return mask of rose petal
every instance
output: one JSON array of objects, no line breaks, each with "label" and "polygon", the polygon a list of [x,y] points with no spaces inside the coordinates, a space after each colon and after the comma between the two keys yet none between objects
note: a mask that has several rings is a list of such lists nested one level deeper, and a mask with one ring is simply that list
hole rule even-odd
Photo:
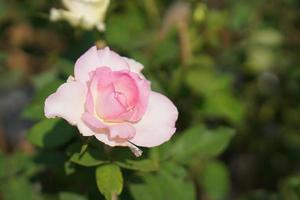
[{"label": "rose petal", "polygon": [[75,125],[79,121],[80,121],[81,116],[84,111],[85,98],[86,94],[86,90],[84,86],[79,82],[73,81],[69,79],[67,80],[69,81],[63,84],[58,88],[56,92],[51,95],[46,99],[45,104],[44,111],[47,118],[61,117],[65,119],[71,124]]},{"label": "rose petal", "polygon": [[88,22],[92,24],[94,24],[99,21],[103,21],[104,19],[105,13],[109,4],[109,0],[93,1],[89,1],[67,0],[63,0],[63,3],[67,9],[69,9],[72,13],[76,14],[79,19],[84,20],[84,22]]},{"label": "rose petal", "polygon": [[129,66],[125,59],[115,52],[110,50],[109,47],[105,47],[104,49],[99,49],[98,51],[98,55],[100,59],[101,63],[102,66],[106,66],[110,68],[112,71],[129,70]]},{"label": "rose petal", "polygon": [[98,97],[95,103],[97,104],[96,111],[98,115],[99,116],[104,119],[110,121],[118,121],[123,120],[119,118],[120,114],[126,112],[126,107],[123,106],[115,97],[115,96],[114,92],[110,92],[109,90],[106,90],[101,93],[97,94],[102,97]]},{"label": "rose petal", "polygon": [[101,121],[94,116],[87,112],[83,113],[83,114],[81,118],[91,129],[103,129],[107,128],[107,125],[106,125]]},{"label": "rose petal", "polygon": [[136,130],[136,134],[134,138],[130,140],[133,143],[138,146],[151,147],[157,146],[169,140],[176,130],[175,125],[178,115],[177,109],[171,101],[166,97],[160,94],[155,92],[151,92],[149,97],[149,101],[146,113],[141,120],[134,125]]},{"label": "rose petal", "polygon": [[115,140],[110,140],[108,137],[108,133],[106,132],[100,132],[93,130],[86,125],[82,120],[81,122],[79,122],[77,126],[78,126],[79,132],[84,136],[94,136],[100,141],[106,144],[107,145],[114,147],[115,146],[128,146],[128,142],[126,141],[119,142]]},{"label": "rose petal", "polygon": [[130,119],[129,121],[134,122],[135,122],[141,119],[145,113],[147,108],[149,97],[150,92],[151,90],[150,86],[150,82],[144,79],[140,78],[137,74],[131,73],[131,77],[135,80],[136,86],[138,87],[139,93],[139,100],[136,104]]},{"label": "rose petal", "polygon": [[[135,80],[133,80],[132,76],[127,72],[115,72],[113,77],[114,77],[113,83],[115,91],[120,94],[118,99],[121,101],[123,106],[130,107],[136,105],[136,104],[139,99],[138,92],[139,94],[138,89]],[[122,102],[122,97],[124,96],[125,101]]]},{"label": "rose petal", "polygon": [[107,134],[96,134],[95,137],[100,141],[106,144],[107,145],[114,147],[115,146],[128,146],[128,142],[126,141],[119,142],[114,140],[111,140],[109,139]]},{"label": "rose petal", "polygon": [[109,126],[109,135],[110,139],[121,139],[127,140],[132,139],[135,135],[135,129],[132,125],[128,124],[119,124],[117,125]]},{"label": "rose petal", "polygon": [[138,62],[133,59],[128,58],[126,57],[122,57],[125,59],[129,66],[130,71],[135,73],[140,74],[142,70],[144,67],[141,63]]},{"label": "rose petal", "polygon": [[111,70],[115,71],[120,70],[129,69],[129,67],[126,61],[120,56],[116,53],[112,51],[107,47],[103,49],[97,50],[96,46],[93,46],[78,59],[75,64],[74,75],[75,73],[75,79],[85,83],[89,80],[89,73],[95,70],[100,67],[109,67]]},{"label": "rose petal", "polygon": [[101,62],[99,56],[98,58],[98,54],[96,46],[93,46],[87,51],[76,61],[74,70],[75,78],[75,79],[85,83],[85,82],[89,80],[89,72],[96,68],[101,66]]}]

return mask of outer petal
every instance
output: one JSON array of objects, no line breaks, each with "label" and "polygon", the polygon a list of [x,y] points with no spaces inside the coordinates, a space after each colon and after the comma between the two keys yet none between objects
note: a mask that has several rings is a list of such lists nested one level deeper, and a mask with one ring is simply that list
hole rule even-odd
[{"label": "outer petal", "polygon": [[171,101],[166,97],[160,94],[155,92],[151,92],[149,97],[149,101],[146,113],[141,120],[134,125],[136,130],[136,134],[134,138],[130,140],[130,141],[138,146],[151,147],[157,146],[169,140],[176,130],[175,125],[178,115],[177,109]]},{"label": "outer petal", "polygon": [[89,24],[94,25],[98,22],[104,20],[105,14],[109,4],[110,0],[63,0],[64,6],[79,17],[77,18],[81,18],[87,23],[91,23]]},{"label": "outer petal", "polygon": [[129,69],[129,67],[126,61],[120,56],[116,53],[112,51],[107,47],[103,49],[99,50],[97,50],[96,46],[93,46],[78,59],[75,64],[75,68],[74,72],[75,76],[75,79],[85,83],[89,80],[89,73],[95,70],[99,67],[108,67],[112,70],[115,71],[120,70]]},{"label": "outer petal", "polygon": [[80,121],[81,116],[84,111],[84,107],[86,94],[86,89],[84,85],[82,83],[70,80],[68,80],[68,82],[63,84],[58,88],[56,92],[51,95],[46,99],[45,104],[44,111],[47,118],[61,117],[67,120],[70,124],[75,125]]},{"label": "outer petal", "polygon": [[106,129],[107,127],[104,123],[94,116],[87,112],[83,113],[81,118],[83,122],[89,126],[90,126],[91,130],[92,128],[97,129]]},{"label": "outer petal", "polygon": [[93,46],[87,51],[76,61],[75,66],[74,72],[75,76],[75,79],[81,81],[81,82],[85,82],[89,80],[89,72],[94,70],[96,68],[101,66],[101,62],[99,57],[98,56],[97,50],[96,46]]},{"label": "outer petal", "polygon": [[106,144],[106,145],[113,146],[127,146],[128,144],[128,142],[119,142],[115,140],[110,140],[108,137],[108,136],[107,132],[100,132],[93,130],[86,125],[83,121],[82,121],[78,123],[78,128],[80,133],[84,136],[94,136],[100,141]]},{"label": "outer petal", "polygon": [[104,49],[99,49],[98,51],[98,55],[100,59],[101,63],[102,66],[106,66],[110,68],[112,71],[129,70],[129,66],[125,59],[115,52],[110,50],[109,47],[105,47]]},{"label": "outer petal", "polygon": [[116,124],[118,125],[109,126],[109,137],[112,139],[122,139],[126,140],[131,139],[135,136],[135,130],[133,126],[129,124]]},{"label": "outer petal", "polygon": [[134,127],[130,124],[129,123],[111,124],[106,124],[93,116],[86,112],[86,113],[83,114],[81,119],[84,123],[85,124],[80,124],[78,127],[81,133],[85,136],[89,136],[93,135],[97,136],[99,134],[104,134],[109,137],[107,138],[111,141],[109,142],[115,141],[116,144],[113,145],[119,145],[116,143],[121,143],[126,142],[126,140],[132,139],[135,135],[135,131]]},{"label": "outer petal", "polygon": [[141,72],[144,67],[142,64],[132,59],[125,57],[123,57],[126,61],[128,63],[130,70],[130,71],[135,73],[140,74]]}]

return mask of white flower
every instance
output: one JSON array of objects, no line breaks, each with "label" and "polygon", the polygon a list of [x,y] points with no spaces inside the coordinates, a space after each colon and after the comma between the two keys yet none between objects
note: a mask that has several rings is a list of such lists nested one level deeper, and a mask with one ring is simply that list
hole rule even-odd
[{"label": "white flower", "polygon": [[105,30],[105,26],[104,22],[105,14],[107,10],[110,0],[62,0],[63,3],[66,9],[60,9],[52,8],[50,12],[50,20],[53,21],[64,20],[68,21],[71,25],[76,26],[80,26],[86,29],[91,29],[95,27],[100,31],[104,31]]}]

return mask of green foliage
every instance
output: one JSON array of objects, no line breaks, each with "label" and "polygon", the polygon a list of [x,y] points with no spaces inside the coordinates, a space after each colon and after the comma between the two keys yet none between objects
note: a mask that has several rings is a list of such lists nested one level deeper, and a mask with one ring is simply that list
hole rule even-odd
[{"label": "green foliage", "polygon": [[0,3],[0,11],[1,15],[0,13],[0,19],[4,17],[5,17],[7,11],[5,10],[7,10],[5,4],[3,0],[1,0]]},{"label": "green foliage", "polygon": [[130,189],[135,200],[153,200],[151,199],[162,200],[169,199],[176,200],[180,200],[184,199],[189,200],[196,200],[195,193],[195,189],[192,182],[188,177],[187,170],[179,166],[169,163],[170,164],[165,164],[159,172],[155,174],[146,174],[142,177],[143,183],[135,183],[130,185]]},{"label": "green foliage", "polygon": [[220,154],[225,150],[234,134],[234,130],[224,127],[213,130],[210,130],[202,126],[197,126],[188,130],[181,135],[167,151],[165,156],[170,158],[180,163],[186,164],[196,159],[194,158],[201,159],[206,159],[218,156]]},{"label": "green foliage", "polygon": [[296,200],[300,199],[300,177],[298,176],[293,176],[289,177],[281,183],[281,187],[280,188],[281,192],[280,195],[282,199]]},{"label": "green foliage", "polygon": [[4,154],[3,156],[0,152],[0,180],[5,174],[5,170],[4,172],[5,168],[5,164],[4,166],[5,162],[5,159]]},{"label": "green foliage", "polygon": [[3,199],[8,200],[16,200],[25,198],[29,200],[38,200],[42,198],[38,191],[33,186],[29,181],[29,177],[36,173],[38,169],[32,162],[32,158],[22,153],[16,153],[9,157],[3,157],[0,162],[1,172],[6,172],[0,176],[0,192],[3,196]]},{"label": "green foliage", "polygon": [[97,167],[96,172],[96,180],[99,191],[104,195],[107,200],[111,200],[115,199],[115,197],[121,193],[123,188],[123,180],[122,173],[120,169],[117,165],[111,164],[107,164],[109,165],[104,165]]},{"label": "green foliage", "polygon": [[99,149],[90,148],[90,147],[84,145],[80,148],[81,145],[78,143],[74,143],[76,144],[72,144],[68,149],[68,154],[71,154],[70,161],[79,165],[88,167],[95,166],[106,163],[108,162],[104,156],[104,155],[99,152]]},{"label": "green foliage", "polygon": [[52,148],[60,146],[71,140],[74,136],[74,132],[72,127],[68,125],[64,122],[58,119],[53,119],[49,120],[43,120],[33,126],[31,130],[29,131],[28,136],[28,140],[35,145],[39,147]]},{"label": "green foliage", "polygon": [[186,82],[189,87],[195,92],[200,95],[203,95],[204,100],[204,104],[201,108],[201,113],[205,115],[212,116],[221,116],[227,118],[233,122],[237,123],[241,120],[244,113],[244,106],[242,102],[233,94],[231,87],[233,81],[231,76],[217,73],[211,69],[207,69],[203,69],[191,70],[187,73],[186,78]]},{"label": "green foliage", "polygon": [[[134,6],[131,6],[128,10],[128,12],[123,13],[114,15],[109,18],[107,24],[106,38],[109,43],[113,46],[122,50],[130,51],[135,48],[139,47],[144,41],[145,43],[144,39],[139,40],[138,38],[144,38],[141,34],[143,33],[145,22],[143,17],[139,10]],[[135,40],[132,40],[132,35],[135,35]],[[123,23],[125,22],[131,22],[129,23]]]},{"label": "green foliage", "polygon": [[262,29],[262,30],[254,32],[252,34],[248,40],[247,43],[249,46],[247,50],[247,61],[246,65],[250,71],[252,71],[256,73],[264,71],[270,69],[277,62],[277,58],[278,54],[276,52],[279,46],[281,45],[282,41],[282,35],[277,30],[271,29]]},{"label": "green foliage", "polygon": [[155,171],[159,169],[159,163],[158,163],[154,160],[150,159],[136,160],[129,160],[125,159],[127,160],[120,162],[122,161],[117,161],[116,164],[123,168],[128,169],[142,171],[147,172],[151,171]]},{"label": "green foliage", "polygon": [[86,198],[78,194],[67,192],[61,192],[59,195],[59,200],[86,200]]},{"label": "green foliage", "polygon": [[[299,184],[300,142],[300,95],[299,91],[300,81],[299,54],[299,4],[298,0],[250,1],[229,0],[225,1],[163,1],[153,0],[111,1],[105,21],[106,30],[100,33],[96,30],[86,31],[62,23],[49,22],[49,8],[59,7],[60,1],[55,2],[46,0],[6,1],[0,0],[1,49],[0,54],[0,134],[8,135],[9,143],[3,147],[0,137],[0,148],[4,153],[0,154],[0,199],[17,200],[21,199],[36,200],[99,199],[117,197],[123,200],[207,199],[212,200],[234,199],[243,200],[300,200]],[[151,83],[152,90],[160,92],[169,97],[180,111],[176,125],[177,131],[169,142],[153,148],[143,148],[143,155],[136,159],[127,147],[108,147],[93,137],[82,137],[76,128],[59,119],[44,119],[44,100],[73,74],[75,60],[94,43],[101,47],[106,45],[123,56],[133,58],[144,65],[143,73]],[[15,133],[23,132],[23,123],[27,126],[27,120],[20,123],[19,114],[34,124],[26,138],[38,148],[33,151],[23,139],[15,141]],[[19,107],[29,98],[33,98],[20,114]],[[25,149],[30,155],[19,153],[15,149]]]},{"label": "green foliage", "polygon": [[214,200],[220,200],[227,199],[228,195],[230,191],[230,175],[226,166],[222,163],[218,161],[209,161],[205,166],[202,172],[199,177],[200,183],[205,193],[209,199]]}]

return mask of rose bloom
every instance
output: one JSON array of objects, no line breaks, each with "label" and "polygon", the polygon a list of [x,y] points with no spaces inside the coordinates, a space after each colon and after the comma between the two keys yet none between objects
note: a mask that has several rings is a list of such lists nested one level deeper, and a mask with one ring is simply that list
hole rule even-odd
[{"label": "rose bloom", "polygon": [[67,10],[64,9],[60,9],[52,8],[50,12],[50,20],[52,21],[65,20],[69,22],[72,26],[80,26],[86,29],[91,29],[95,27],[100,31],[104,31],[105,29],[104,19],[110,0],[62,0],[62,1],[64,5]]},{"label": "rose bloom", "polygon": [[76,125],[83,136],[94,136],[102,142],[110,146],[129,146],[137,156],[142,152],[135,146],[152,147],[159,145],[169,140],[176,130],[175,125],[178,115],[178,111],[172,102],[165,96],[151,90],[150,83],[142,74],[143,65],[132,59],[122,57],[108,48],[98,50],[94,45],[75,62],[74,77],[70,76],[66,83],[62,84],[57,91],[48,97],[45,102],[45,114],[47,118],[61,117],[65,119],[71,124]]}]

